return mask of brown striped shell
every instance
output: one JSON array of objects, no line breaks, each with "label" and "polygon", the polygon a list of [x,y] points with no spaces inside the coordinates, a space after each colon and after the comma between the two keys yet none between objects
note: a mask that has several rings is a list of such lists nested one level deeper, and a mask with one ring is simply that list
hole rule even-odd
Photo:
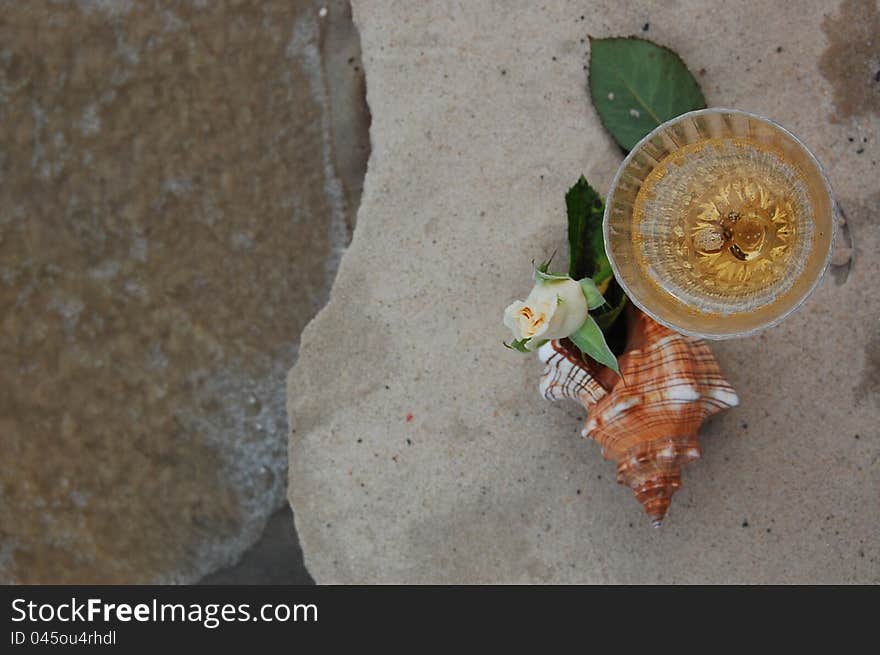
[{"label": "brown striped shell", "polygon": [[656,527],[662,523],[674,493],[681,486],[681,467],[701,457],[697,433],[702,422],[710,415],[739,404],[737,393],[722,376],[718,365],[708,346],[701,340],[679,334],[659,324],[640,311],[633,309],[629,312],[629,335],[625,352],[619,359],[621,377],[591,360],[585,360],[568,339],[550,341],[539,349],[539,355],[546,366],[540,385],[541,395],[550,400],[569,398],[582,403],[589,414],[582,434],[600,443],[604,457],[618,464],[618,482],[631,488]]}]

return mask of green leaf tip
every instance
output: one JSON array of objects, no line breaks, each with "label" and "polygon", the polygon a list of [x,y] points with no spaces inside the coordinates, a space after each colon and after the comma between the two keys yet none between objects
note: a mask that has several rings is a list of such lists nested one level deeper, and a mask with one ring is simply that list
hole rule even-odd
[{"label": "green leaf tip", "polygon": [[667,47],[633,36],[634,37],[590,38],[590,59],[588,83],[592,100],[602,123],[623,149],[629,151],[645,136],[660,124],[686,112],[706,107],[706,102],[698,83],[678,54]]}]

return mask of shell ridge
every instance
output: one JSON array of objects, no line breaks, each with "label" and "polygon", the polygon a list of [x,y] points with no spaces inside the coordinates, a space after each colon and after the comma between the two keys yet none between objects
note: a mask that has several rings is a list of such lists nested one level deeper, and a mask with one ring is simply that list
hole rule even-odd
[{"label": "shell ridge", "polygon": [[656,527],[664,520],[674,493],[681,487],[681,468],[702,457],[697,435],[701,424],[710,416],[740,403],[736,392],[723,376],[715,358],[705,341],[679,334],[657,323],[635,308],[630,308],[628,318],[632,321],[629,342],[638,345],[627,350],[618,358],[621,374],[610,389],[603,387],[588,368],[589,364],[578,360],[564,344],[556,341],[544,345],[542,357],[548,365],[541,383],[547,398],[567,397],[579,400],[589,412],[581,434],[599,443],[604,458],[616,462],[618,483],[630,488]]},{"label": "shell ridge", "polygon": [[547,399],[553,401],[566,398],[579,401],[586,406],[593,404],[607,393],[586,367],[558,340],[553,340],[539,347],[538,353],[541,360],[545,362],[545,368],[539,384],[539,392]]}]

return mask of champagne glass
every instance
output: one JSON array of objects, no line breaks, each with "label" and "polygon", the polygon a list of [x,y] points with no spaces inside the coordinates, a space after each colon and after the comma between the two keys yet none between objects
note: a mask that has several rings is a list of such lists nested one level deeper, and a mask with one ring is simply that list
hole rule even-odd
[{"label": "champagne glass", "polygon": [[799,307],[816,287],[831,259],[837,212],[829,183],[815,157],[800,140],[781,126],[761,116],[730,109],[707,109],[683,114],[657,127],[636,145],[621,164],[609,192],[603,223],[605,246],[615,276],[631,300],[656,321],[682,333],[703,338],[718,339],[745,336],[779,323]]}]

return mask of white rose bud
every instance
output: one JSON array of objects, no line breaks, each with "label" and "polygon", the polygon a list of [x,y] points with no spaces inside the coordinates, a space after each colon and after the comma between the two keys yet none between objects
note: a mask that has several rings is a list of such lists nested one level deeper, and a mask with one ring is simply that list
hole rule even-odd
[{"label": "white rose bud", "polygon": [[581,287],[577,281],[568,278],[556,280],[539,281],[534,287],[525,301],[515,301],[505,309],[504,323],[512,332],[516,340],[527,340],[526,347],[530,350],[535,349],[540,341],[567,337],[579,329],[588,318],[588,305]]}]

